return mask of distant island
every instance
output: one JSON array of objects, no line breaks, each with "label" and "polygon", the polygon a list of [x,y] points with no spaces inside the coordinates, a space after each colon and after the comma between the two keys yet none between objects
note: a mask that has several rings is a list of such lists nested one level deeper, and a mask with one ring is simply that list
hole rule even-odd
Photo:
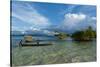
[{"label": "distant island", "polygon": [[87,29],[79,31],[77,31],[71,34],[68,34],[63,32],[59,32],[59,34],[55,34],[55,36],[62,40],[68,37],[70,37],[74,40],[79,41],[89,41],[95,39],[96,39],[96,31],[93,30],[91,26],[90,25]]},{"label": "distant island", "polygon": [[77,31],[73,32],[75,33],[69,34],[67,32],[55,31],[51,31],[55,33],[52,34],[48,33],[50,34],[41,32],[33,31],[25,31],[24,33],[21,31],[12,31],[11,35],[16,36],[23,36],[27,35],[36,36],[51,36],[56,37],[61,40],[64,40],[68,38],[69,37],[73,39],[73,40],[82,41],[89,41],[95,39],[96,39],[96,31],[92,29],[92,28],[90,25],[89,27],[83,30]]}]

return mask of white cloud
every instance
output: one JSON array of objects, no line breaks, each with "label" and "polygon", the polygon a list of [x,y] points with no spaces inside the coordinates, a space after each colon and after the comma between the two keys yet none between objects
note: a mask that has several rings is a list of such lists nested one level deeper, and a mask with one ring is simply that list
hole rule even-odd
[{"label": "white cloud", "polygon": [[70,28],[74,26],[85,19],[86,17],[86,15],[82,14],[75,14],[67,13],[69,14],[65,14],[65,18],[63,23],[64,25],[69,27]]},{"label": "white cloud", "polygon": [[[34,27],[39,27],[43,28],[50,25],[50,22],[48,18],[40,14],[34,7],[27,3],[22,4],[24,3],[20,4],[22,3],[18,4],[20,3],[14,3],[12,6],[12,16],[15,17],[20,20],[24,22],[25,23],[27,24],[25,25],[29,24]],[[17,23],[16,20],[15,22]],[[13,22],[12,21],[12,23],[13,23]]]},{"label": "white cloud", "polygon": [[95,20],[96,20],[96,17],[93,17],[90,19]]},{"label": "white cloud", "polygon": [[73,20],[71,19],[75,20],[80,21],[85,19],[86,17],[86,15],[84,14],[75,14],[67,13],[69,14],[65,14],[65,19],[69,19]]},{"label": "white cloud", "polygon": [[23,31],[27,30],[26,27],[27,26],[20,27],[14,26],[10,27],[12,28],[11,31]]},{"label": "white cloud", "polygon": [[59,33],[52,31],[47,30],[43,30],[43,33],[48,35],[52,35],[59,34]]},{"label": "white cloud", "polygon": [[71,31],[72,30],[79,30],[87,28],[88,26],[92,26],[95,30],[96,26],[96,17],[91,17],[85,14],[80,14],[82,13],[78,14],[72,13],[73,14],[69,13],[64,15],[66,16],[65,17],[63,22],[61,26],[62,26],[62,29],[66,29]]}]

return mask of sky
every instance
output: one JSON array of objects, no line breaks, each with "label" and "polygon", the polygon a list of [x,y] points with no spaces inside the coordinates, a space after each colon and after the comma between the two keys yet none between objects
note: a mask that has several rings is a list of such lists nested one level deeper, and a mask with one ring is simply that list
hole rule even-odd
[{"label": "sky", "polygon": [[22,31],[29,30],[60,30],[68,32],[74,32],[72,31],[82,30],[88,28],[90,25],[95,31],[96,27],[96,6],[90,5],[82,5],[66,4],[50,3],[33,2],[23,1],[12,1],[11,9],[12,11],[11,10],[11,15],[12,21],[11,19],[12,26],[12,30],[18,30]]}]

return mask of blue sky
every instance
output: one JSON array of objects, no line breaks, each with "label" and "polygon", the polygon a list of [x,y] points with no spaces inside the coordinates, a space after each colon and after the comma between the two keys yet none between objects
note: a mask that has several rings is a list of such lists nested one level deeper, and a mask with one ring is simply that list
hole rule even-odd
[{"label": "blue sky", "polygon": [[53,29],[51,30],[57,29],[66,31],[70,32],[71,31],[81,30],[87,28],[89,26],[91,26],[94,30],[96,27],[96,6],[88,5],[81,5],[65,4],[49,3],[32,2],[24,1],[12,1],[12,7],[11,5],[12,11],[12,16],[11,14],[12,21],[11,19],[12,25],[12,30],[37,30],[50,29],[48,30]]}]

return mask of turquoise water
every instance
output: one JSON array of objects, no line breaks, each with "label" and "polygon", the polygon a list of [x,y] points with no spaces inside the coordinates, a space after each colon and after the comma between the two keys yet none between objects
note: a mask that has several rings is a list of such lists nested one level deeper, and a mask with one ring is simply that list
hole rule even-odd
[{"label": "turquoise water", "polygon": [[66,63],[72,63],[81,62],[85,62],[96,61],[96,41],[81,42],[69,40],[63,40],[65,41],[59,40],[55,39],[57,38],[51,37],[43,37],[45,38],[38,36],[40,37],[33,37],[36,38],[47,40],[48,38],[48,40],[52,40],[53,44],[53,45],[46,46],[42,46],[26,47],[18,47],[18,44],[21,39],[23,39],[23,36],[21,37],[16,36],[18,37],[13,37],[12,40],[12,65],[16,66],[29,65],[34,65],[47,64],[51,64]]}]

